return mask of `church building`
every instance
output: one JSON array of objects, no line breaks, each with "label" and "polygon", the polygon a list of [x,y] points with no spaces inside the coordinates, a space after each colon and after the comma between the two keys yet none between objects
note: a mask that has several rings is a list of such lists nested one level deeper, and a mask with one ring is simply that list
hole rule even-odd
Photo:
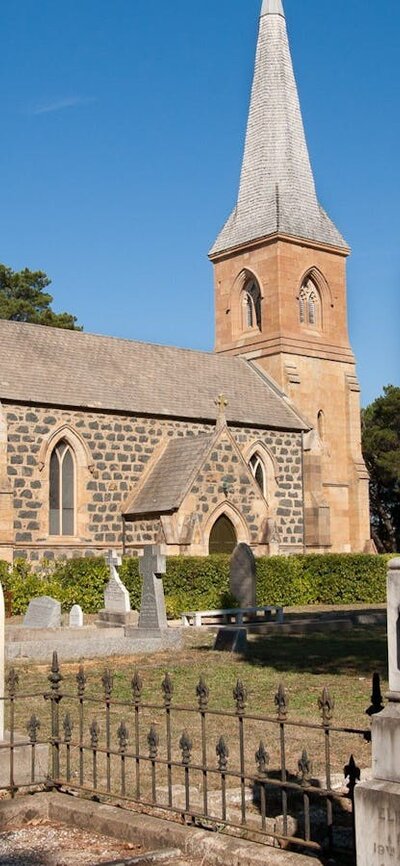
[{"label": "church building", "polygon": [[102,554],[111,547],[131,556],[146,544],[161,543],[167,554],[206,555],[210,552],[231,552],[239,541],[250,544],[256,555],[370,551],[368,478],[361,451],[359,387],[347,329],[346,266],[349,247],[318,201],[309,158],[281,0],[264,0],[261,10],[255,69],[237,204],[209,253],[215,276],[216,348],[212,354],[1,320],[0,324],[0,559],[26,558],[32,560]]}]

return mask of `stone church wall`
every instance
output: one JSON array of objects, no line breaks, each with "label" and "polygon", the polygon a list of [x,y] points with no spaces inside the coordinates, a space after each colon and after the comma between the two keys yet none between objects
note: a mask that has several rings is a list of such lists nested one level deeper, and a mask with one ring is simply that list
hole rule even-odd
[{"label": "stone church wall", "polygon": [[[200,423],[162,418],[150,418],[81,410],[2,404],[7,426],[7,473],[13,493],[13,525],[9,540],[15,557],[34,559],[101,554],[110,547],[122,547],[122,514],[125,504],[158,448],[166,438],[214,432],[215,426]],[[273,453],[279,473],[276,494],[276,521],[279,526],[282,549],[302,549],[303,535],[302,448],[300,434],[233,427],[229,428],[243,453],[253,442],[262,441]],[[51,451],[58,434],[69,440],[77,455],[77,499],[76,503],[77,533],[73,538],[49,536],[48,467]],[[126,542],[128,552],[158,539],[160,520],[139,520],[133,525],[127,524]],[[5,549],[6,545],[4,534],[0,545]],[[210,505],[206,500],[202,504],[203,510]],[[243,511],[249,507],[249,503],[243,503]]]}]

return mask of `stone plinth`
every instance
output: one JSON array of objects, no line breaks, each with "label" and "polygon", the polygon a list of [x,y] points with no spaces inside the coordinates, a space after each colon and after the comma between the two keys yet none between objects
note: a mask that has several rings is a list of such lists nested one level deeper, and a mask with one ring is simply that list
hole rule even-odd
[{"label": "stone plinth", "polygon": [[379,780],[386,780],[400,784],[400,703],[391,702],[382,712],[372,718],[372,762],[373,778]]},{"label": "stone plinth", "polygon": [[357,866],[397,866],[400,862],[400,784],[375,780],[370,782],[360,784],[356,786],[355,795],[356,835],[357,845]]},{"label": "stone plinth", "polygon": [[101,629],[124,628],[128,626],[135,626],[138,622],[138,615],[137,611],[131,611],[126,613],[116,612],[112,612],[105,610],[99,612],[99,617],[95,623],[96,627]]}]

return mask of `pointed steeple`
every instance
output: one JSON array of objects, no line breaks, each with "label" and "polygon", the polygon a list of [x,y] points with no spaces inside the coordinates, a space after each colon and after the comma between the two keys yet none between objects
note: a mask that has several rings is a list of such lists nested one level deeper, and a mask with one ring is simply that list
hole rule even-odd
[{"label": "pointed steeple", "polygon": [[282,0],[263,0],[263,3],[261,11],[261,17],[268,14],[278,14],[284,16],[284,11],[282,3]]},{"label": "pointed steeple", "polygon": [[308,151],[287,33],[285,16],[281,0],[263,0],[261,13],[253,83],[239,191],[236,207],[221,232],[211,252],[212,255],[276,233],[312,240],[325,244],[347,248],[346,242],[318,202]]}]

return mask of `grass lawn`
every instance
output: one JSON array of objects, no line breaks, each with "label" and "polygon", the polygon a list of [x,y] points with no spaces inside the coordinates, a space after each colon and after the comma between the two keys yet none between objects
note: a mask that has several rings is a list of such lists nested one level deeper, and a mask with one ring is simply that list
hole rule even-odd
[{"label": "grass lawn", "polygon": [[[197,709],[196,685],[203,674],[210,690],[209,708],[227,712],[236,710],[232,692],[239,678],[247,688],[247,714],[277,717],[274,699],[279,683],[284,682],[289,698],[289,721],[321,722],[318,700],[326,685],[336,702],[332,726],[368,729],[371,722],[365,712],[370,703],[372,674],[376,671],[382,675],[382,692],[386,689],[387,663],[386,629],[377,626],[322,635],[258,638],[251,639],[248,656],[244,659],[212,651],[213,635],[189,631],[185,633],[185,648],[178,652],[130,658],[110,658],[109,666],[114,675],[113,700],[130,702],[132,674],[139,670],[143,683],[143,703],[160,704],[160,709],[154,707],[141,710],[140,741],[142,755],[148,755],[147,733],[154,722],[160,737],[159,755],[166,756],[165,714],[162,708],[161,683],[167,670],[174,684],[173,705]],[[313,763],[313,775],[324,781],[324,731],[286,726],[288,770],[295,775],[302,750],[306,748]],[[245,723],[246,772],[255,773],[255,752],[262,738],[269,752],[271,772],[278,771],[280,764],[279,728],[271,722],[248,719]],[[360,735],[332,732],[332,772],[340,774],[352,752],[361,769],[371,765],[370,747]],[[209,715],[207,721],[208,763],[216,768],[215,746],[220,734],[225,735],[230,751],[229,765],[238,768],[238,720],[234,717]],[[200,713],[180,709],[172,711],[173,759],[181,761],[179,742],[183,729],[188,728],[193,745],[192,761],[200,760]],[[25,730],[28,716],[34,711],[42,722],[40,733],[41,738],[49,735],[49,703],[39,696],[16,703],[17,728]],[[32,694],[47,690],[48,667],[18,663],[19,692]],[[88,697],[103,698],[101,679],[105,666],[105,661],[96,660],[85,663]],[[121,707],[114,704],[112,708],[112,747],[117,748],[116,733],[122,718],[126,721],[132,745],[134,726],[132,706]],[[100,745],[104,740],[105,719],[104,704],[85,703],[85,738],[87,742],[90,723],[95,717],[100,726]],[[62,691],[76,694],[77,663],[62,665]],[[68,710],[74,723],[73,740],[77,741],[77,702],[64,697],[60,705],[60,722]]]}]

